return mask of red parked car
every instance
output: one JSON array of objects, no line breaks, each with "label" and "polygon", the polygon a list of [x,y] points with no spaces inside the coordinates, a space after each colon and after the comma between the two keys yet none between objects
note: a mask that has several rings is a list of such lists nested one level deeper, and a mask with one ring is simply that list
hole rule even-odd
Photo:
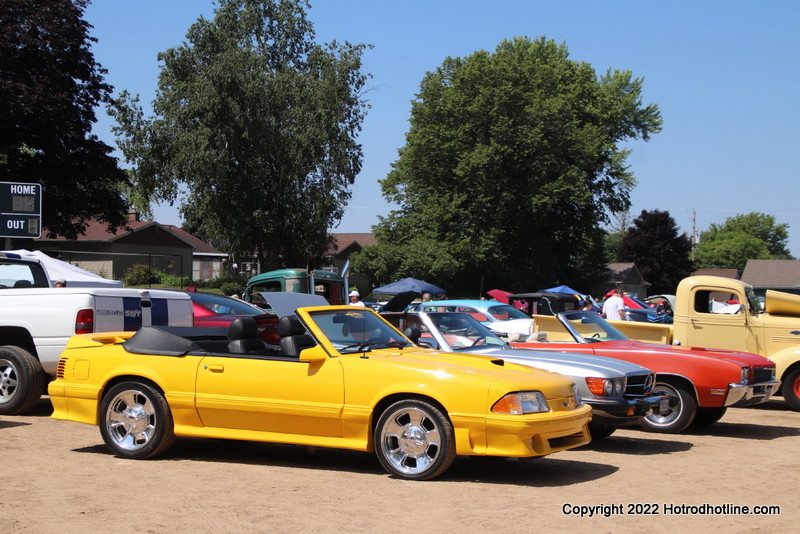
[{"label": "red parked car", "polygon": [[780,381],[775,379],[775,363],[757,354],[722,350],[644,343],[629,339],[596,313],[585,311],[569,311],[550,316],[534,316],[534,333],[524,342],[511,342],[512,347],[538,350],[584,352],[629,361],[650,369],[656,373],[656,385],[653,391],[677,396],[680,402],[667,413],[649,413],[640,425],[650,431],[675,433],[683,431],[692,424],[712,424],[721,418],[728,407],[751,405],[765,401],[779,388]]},{"label": "red parked car", "polygon": [[228,327],[237,317],[252,316],[256,321],[258,329],[257,337],[271,345],[280,345],[280,337],[277,330],[278,318],[275,314],[244,301],[217,294],[187,291],[193,303],[194,321],[194,326],[215,327]]}]

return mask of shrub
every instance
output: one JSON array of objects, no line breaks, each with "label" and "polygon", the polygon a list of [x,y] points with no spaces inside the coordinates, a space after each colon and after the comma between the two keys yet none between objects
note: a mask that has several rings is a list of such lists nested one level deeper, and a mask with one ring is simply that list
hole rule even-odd
[{"label": "shrub", "polygon": [[164,273],[147,265],[141,264],[136,264],[125,270],[121,278],[121,279],[126,286],[130,286],[145,285],[155,283],[160,283],[160,278]]}]

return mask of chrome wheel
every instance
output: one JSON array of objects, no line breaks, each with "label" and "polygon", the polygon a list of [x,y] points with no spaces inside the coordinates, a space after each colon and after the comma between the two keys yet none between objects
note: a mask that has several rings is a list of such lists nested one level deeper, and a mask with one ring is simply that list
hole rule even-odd
[{"label": "chrome wheel", "polygon": [[0,359],[0,404],[6,404],[12,401],[17,390],[18,382],[18,373],[12,362],[6,359]]},{"label": "chrome wheel", "polygon": [[128,451],[137,451],[149,443],[153,436],[157,422],[156,414],[152,402],[141,391],[127,390],[116,395],[112,400],[106,412],[105,423],[109,436],[119,448]]},{"label": "chrome wheel", "polygon": [[455,456],[452,426],[448,419],[435,407],[423,401],[410,401],[395,402],[382,416],[375,431],[376,452],[381,462],[388,471],[403,478],[421,480],[435,477],[449,467]]},{"label": "chrome wheel", "polygon": [[684,431],[694,421],[697,410],[697,403],[693,394],[687,387],[682,384],[667,382],[658,382],[653,389],[653,395],[668,395],[677,398],[677,404],[669,406],[667,410],[659,412],[651,409],[639,425],[646,430],[663,433],[678,433]]},{"label": "chrome wheel", "polygon": [[100,427],[101,433],[107,446],[118,455],[126,458],[141,459],[152,457],[166,450],[174,440],[173,420],[169,407],[162,393],[150,385],[142,382],[125,382],[113,386],[103,398],[100,411],[101,416]]}]

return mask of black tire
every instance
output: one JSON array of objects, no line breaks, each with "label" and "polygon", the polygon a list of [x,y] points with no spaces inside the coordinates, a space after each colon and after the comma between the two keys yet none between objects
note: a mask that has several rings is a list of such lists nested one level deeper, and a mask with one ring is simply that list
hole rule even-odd
[{"label": "black tire", "polygon": [[606,438],[613,434],[616,430],[616,427],[608,425],[594,424],[590,422],[588,427],[591,435],[591,440],[592,442],[601,440]]},{"label": "black tire", "polygon": [[687,384],[676,380],[666,380],[658,379],[653,389],[653,395],[671,395],[677,397],[677,405],[671,406],[667,413],[658,413],[652,410],[644,417],[640,425],[644,430],[661,433],[680,433],[687,429],[695,419],[698,405],[694,393]]},{"label": "black tire", "polygon": [[2,345],[0,349],[0,415],[12,415],[26,413],[34,408],[41,396],[46,384],[45,376],[40,363],[28,350],[12,345]]},{"label": "black tire", "polygon": [[727,410],[727,407],[721,407],[707,408],[699,407],[697,411],[693,425],[698,426],[709,426],[719,421],[723,417]]},{"label": "black tire", "polygon": [[174,441],[174,424],[170,409],[163,394],[147,383],[134,381],[120,383],[112,387],[104,396],[100,405],[99,422],[101,434],[107,447],[118,456],[131,459],[144,459],[156,456],[166,451]]},{"label": "black tire", "polygon": [[439,476],[449,468],[456,456],[453,426],[448,418],[438,409],[426,401],[410,399],[396,402],[383,412],[379,419],[374,431],[375,452],[381,464],[392,475],[409,480],[427,480]]},{"label": "black tire", "polygon": [[785,374],[782,381],[781,388],[781,394],[792,410],[796,411],[800,411],[800,367],[796,367]]}]

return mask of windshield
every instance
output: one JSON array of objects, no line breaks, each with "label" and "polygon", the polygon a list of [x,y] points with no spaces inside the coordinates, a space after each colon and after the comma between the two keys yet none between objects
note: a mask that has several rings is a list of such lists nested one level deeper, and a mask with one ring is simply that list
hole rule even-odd
[{"label": "windshield", "polygon": [[495,320],[499,321],[515,319],[530,319],[530,317],[520,310],[510,305],[500,305],[489,307],[487,311]]},{"label": "windshield", "polygon": [[756,295],[753,288],[748,286],[745,289],[746,296],[750,312],[754,314],[757,314],[763,311],[764,307],[759,299]]},{"label": "windshield", "polygon": [[328,339],[341,354],[367,352],[373,349],[410,346],[412,344],[404,336],[383,321],[371,311],[366,309],[355,309],[346,311],[338,310],[312,312],[312,317],[314,321]]},{"label": "windshield", "polygon": [[[434,325],[451,349],[458,351],[468,351],[472,349],[500,348],[506,346],[506,342],[495,335],[487,328],[469,315],[462,313],[429,313],[428,316]],[[421,339],[424,340],[427,329],[423,328],[423,335]]]},{"label": "windshield", "polygon": [[575,341],[582,343],[587,343],[616,340],[626,340],[628,338],[598,314],[591,312],[577,311],[558,313],[559,320],[570,332]]}]

